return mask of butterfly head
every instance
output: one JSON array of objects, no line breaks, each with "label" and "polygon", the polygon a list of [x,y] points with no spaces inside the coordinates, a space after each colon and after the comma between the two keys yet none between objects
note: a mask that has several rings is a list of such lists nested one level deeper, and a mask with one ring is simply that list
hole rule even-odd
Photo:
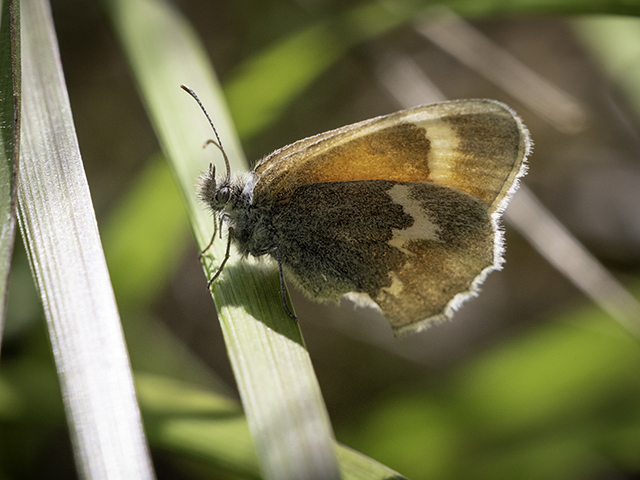
[{"label": "butterfly head", "polygon": [[200,200],[204,203],[215,213],[219,213],[223,211],[232,197],[235,190],[231,180],[230,163],[217,131],[209,115],[204,106],[194,91],[185,85],[181,85],[181,88],[191,95],[198,104],[206,117],[215,135],[216,139],[210,139],[206,141],[203,147],[206,147],[211,144],[218,148],[222,154],[224,159],[226,170],[225,175],[220,182],[216,179],[215,168],[211,163],[209,170],[203,173],[200,179],[199,184],[197,189]]},{"label": "butterfly head", "polygon": [[198,195],[201,201],[211,209],[215,213],[223,211],[228,204],[232,196],[233,187],[228,175],[219,180],[216,179],[215,172],[215,168],[211,163],[209,170],[202,174],[198,187]]}]

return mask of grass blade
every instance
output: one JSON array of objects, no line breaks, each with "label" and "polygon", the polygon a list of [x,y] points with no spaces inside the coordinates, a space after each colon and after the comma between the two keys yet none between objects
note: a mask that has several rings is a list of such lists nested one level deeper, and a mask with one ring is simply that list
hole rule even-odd
[{"label": "grass blade", "polygon": [[149,479],[154,477],[141,424],[126,350],[81,159],[62,70],[49,6],[45,0],[24,1],[22,14],[23,124],[21,134],[21,168],[19,174],[18,202],[20,226],[44,308],[59,376],[78,469],[81,477],[90,479],[131,478]]},{"label": "grass blade", "polygon": [[2,1],[0,32],[0,100],[0,124],[5,127],[0,129],[0,339],[3,331],[8,285],[9,274],[15,237],[16,216],[15,212],[16,194],[16,177],[18,168],[20,123],[20,33],[19,0]]},{"label": "grass blade", "polygon": [[[222,280],[214,285],[214,296],[230,357],[255,445],[262,473],[265,478],[280,479],[318,478],[339,478],[332,431],[312,366],[297,326],[284,314],[278,293],[278,280],[275,270],[240,263],[237,257],[227,265]],[[243,156],[220,89],[200,46],[180,16],[163,1],[118,1],[108,2],[108,10],[127,54],[152,122],[182,190],[198,243],[203,249],[210,239],[212,222],[195,198],[194,185],[199,172],[207,167],[201,146],[212,134],[196,104],[178,87],[183,82],[194,89],[208,108],[236,171],[243,169]],[[217,242],[215,258],[207,258],[206,269],[210,277],[223,256],[224,242]]]},{"label": "grass blade", "polygon": [[[253,477],[260,477],[258,464],[249,433],[247,421],[237,403],[225,397],[200,387],[160,376],[145,374],[136,374],[136,381],[150,441],[159,447],[190,456],[196,456],[205,464],[229,470]],[[337,445],[337,453],[340,463],[340,472],[343,480],[400,480],[405,479],[400,474],[362,454],[342,445]]]}]

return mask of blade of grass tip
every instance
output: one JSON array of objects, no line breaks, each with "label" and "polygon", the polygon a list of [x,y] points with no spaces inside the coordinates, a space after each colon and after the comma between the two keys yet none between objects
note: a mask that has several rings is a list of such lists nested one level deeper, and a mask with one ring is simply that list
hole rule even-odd
[{"label": "blade of grass tip", "polygon": [[46,0],[24,1],[21,19],[23,85],[21,147],[18,195],[19,222],[33,272],[42,300],[59,377],[77,465],[80,477],[90,479],[125,478],[150,479],[154,476],[137,406],[126,349],[83,168],[62,70],[50,9]]},{"label": "blade of grass tip", "polygon": [[[20,123],[20,43],[19,0],[9,0],[2,3],[0,30],[0,99],[4,99],[0,104],[0,156],[0,347],[5,318],[8,281],[15,238],[16,215],[15,210],[17,187],[16,180],[18,167]],[[13,101],[6,101],[9,97]]]},{"label": "blade of grass tip", "polygon": [[404,476],[384,465],[350,448],[340,444],[338,452],[343,480],[408,480]]},{"label": "blade of grass tip", "polygon": [[[324,479],[339,478],[332,430],[316,378],[298,327],[284,313],[278,292],[279,284],[276,270],[242,263],[233,255],[220,280],[214,284],[213,293],[224,335],[263,476],[269,479]],[[202,152],[201,146],[212,134],[196,103],[177,87],[183,82],[194,89],[208,108],[235,171],[242,169],[243,156],[219,87],[201,46],[181,16],[165,2],[146,0],[113,0],[105,4],[130,62],[145,104],[165,154],[169,159],[184,196],[198,244],[204,249],[211,237],[212,221],[195,199],[194,187],[199,171],[206,169],[205,155],[214,156],[215,150]],[[211,277],[224,254],[224,242],[218,241],[205,258],[207,274]]]}]

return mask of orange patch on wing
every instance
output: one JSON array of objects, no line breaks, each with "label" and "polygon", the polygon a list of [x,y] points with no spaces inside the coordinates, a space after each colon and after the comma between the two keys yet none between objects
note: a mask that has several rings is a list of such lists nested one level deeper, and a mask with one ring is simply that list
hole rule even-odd
[{"label": "orange patch on wing", "polygon": [[409,123],[404,123],[369,134],[363,137],[357,137],[323,152],[313,154],[313,148],[309,149],[309,159],[296,168],[288,170],[282,170],[270,180],[270,194],[280,202],[286,202],[293,192],[302,185],[346,181],[389,180],[401,182],[424,182],[428,180],[430,171],[429,166],[430,142],[425,135],[425,130]]}]

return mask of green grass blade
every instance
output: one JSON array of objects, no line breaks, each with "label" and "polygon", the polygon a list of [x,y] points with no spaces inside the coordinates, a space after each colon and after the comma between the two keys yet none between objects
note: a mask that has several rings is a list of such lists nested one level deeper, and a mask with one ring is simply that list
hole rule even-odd
[{"label": "green grass blade", "polygon": [[[272,479],[316,478],[320,479],[339,478],[332,431],[311,363],[296,325],[284,313],[278,293],[279,284],[275,270],[244,264],[235,256],[227,266],[222,278],[214,287],[214,295],[228,350],[251,430],[263,476]],[[243,156],[215,77],[198,43],[179,15],[163,1],[109,1],[108,9],[129,59],[154,127],[183,192],[198,244],[204,249],[211,236],[212,221],[195,199],[194,185],[199,172],[207,167],[207,162],[216,152],[202,151],[202,143],[213,135],[194,101],[178,88],[182,82],[196,90],[207,107],[220,134],[235,171],[242,169]],[[211,276],[223,256],[224,242],[217,242],[214,258],[207,257],[207,273]]]},{"label": "green grass blade", "polygon": [[0,128],[0,339],[3,331],[10,268],[15,236],[16,216],[15,212],[16,192],[16,177],[18,165],[19,148],[20,102],[20,39],[19,0],[6,0],[2,3],[0,31],[0,100],[0,124],[5,128]]},{"label": "green grass blade", "polygon": [[[155,375],[136,374],[136,383],[150,441],[156,446],[193,457],[198,457],[202,463],[214,467],[226,469],[256,478],[260,475],[258,464],[249,433],[247,422],[237,403],[213,392],[182,382]],[[345,480],[400,480],[404,478],[396,472],[364,455],[339,444],[336,450],[340,461],[341,478]]]},{"label": "green grass blade", "polygon": [[125,346],[80,155],[61,65],[49,6],[45,0],[31,0],[22,4],[22,55],[23,83],[21,144],[18,201],[20,227],[43,303],[61,386],[77,464],[80,476],[89,479],[123,478],[150,479],[154,477],[143,433]]}]

